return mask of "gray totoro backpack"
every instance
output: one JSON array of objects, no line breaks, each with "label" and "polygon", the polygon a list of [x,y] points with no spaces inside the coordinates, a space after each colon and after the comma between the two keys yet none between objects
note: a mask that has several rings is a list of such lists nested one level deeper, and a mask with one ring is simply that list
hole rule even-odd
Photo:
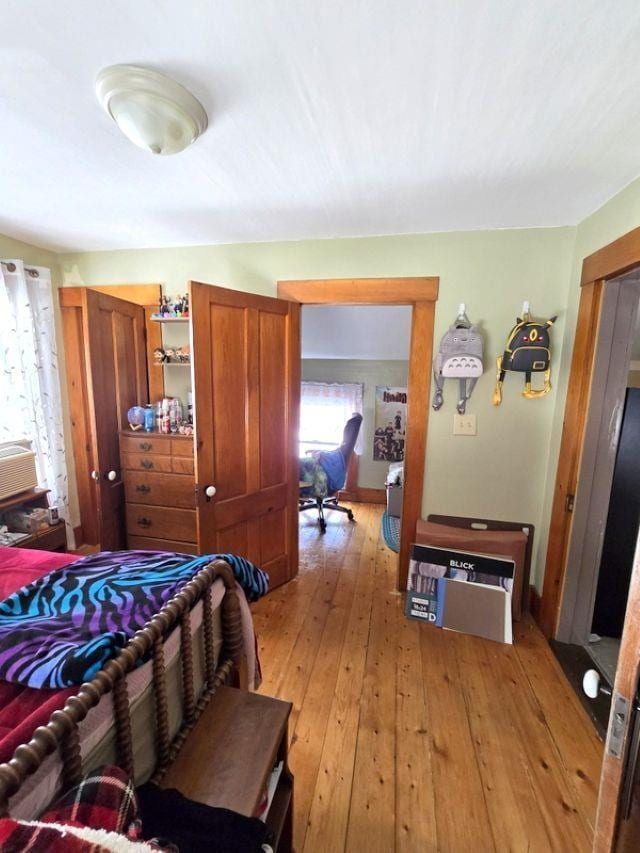
[{"label": "gray totoro backpack", "polygon": [[456,407],[459,414],[465,414],[467,401],[471,396],[477,380],[483,373],[483,338],[477,326],[471,324],[461,305],[461,311],[454,324],[450,327],[441,340],[433,365],[434,379],[436,389],[433,399],[432,407],[437,412],[444,403],[443,391],[444,381],[447,378],[459,378],[460,396]]}]

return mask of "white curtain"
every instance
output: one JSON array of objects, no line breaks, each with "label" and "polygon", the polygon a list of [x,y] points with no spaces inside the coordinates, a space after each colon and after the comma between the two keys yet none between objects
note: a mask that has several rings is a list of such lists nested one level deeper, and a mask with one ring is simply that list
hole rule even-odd
[{"label": "white curtain", "polygon": [[27,438],[35,451],[39,486],[50,489],[50,500],[58,506],[63,517],[68,517],[68,485],[63,430],[63,420],[58,365],[52,285],[49,269],[26,267],[19,259],[0,264],[0,442]]},{"label": "white curtain", "polygon": [[[359,383],[331,383],[303,381],[301,387],[300,438],[300,451],[302,456],[309,449],[333,449],[341,443],[344,426],[353,413],[363,413],[363,385]],[[355,447],[356,453],[362,453],[362,429]]]}]

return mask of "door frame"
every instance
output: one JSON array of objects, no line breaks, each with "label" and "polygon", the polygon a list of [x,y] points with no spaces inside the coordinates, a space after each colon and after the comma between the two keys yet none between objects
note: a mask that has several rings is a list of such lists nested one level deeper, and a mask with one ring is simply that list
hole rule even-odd
[{"label": "door frame", "polygon": [[426,449],[433,350],[435,307],[439,291],[439,276],[421,277],[294,280],[282,280],[277,283],[277,297],[305,305],[406,305],[412,308],[411,334],[409,357],[407,422],[406,429],[405,473],[397,577],[397,589],[406,589],[410,549],[415,537],[417,522],[421,518],[426,455]]},{"label": "door frame", "polygon": [[551,515],[542,595],[537,609],[536,620],[547,638],[556,638],[566,578],[567,562],[573,522],[573,504],[577,490],[585,441],[585,433],[594,373],[596,348],[592,345],[598,336],[605,283],[640,265],[640,227],[631,231],[585,258],[582,267],[577,325],[571,363]]},{"label": "door frame", "polygon": [[560,604],[555,638],[560,642],[582,645],[587,644],[591,629],[616,460],[622,426],[631,351],[640,296],[639,271],[635,270],[607,282],[603,290],[597,341],[595,347],[591,392],[586,416],[582,454],[567,554],[567,565]]}]

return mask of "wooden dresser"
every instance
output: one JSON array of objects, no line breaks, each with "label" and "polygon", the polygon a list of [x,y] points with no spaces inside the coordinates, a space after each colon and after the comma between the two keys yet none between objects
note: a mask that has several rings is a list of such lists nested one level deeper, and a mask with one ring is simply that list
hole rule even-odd
[{"label": "wooden dresser", "polygon": [[127,431],[121,431],[120,436],[120,452],[122,475],[125,489],[127,542],[130,549],[176,551],[193,554],[198,554],[194,462],[194,437],[187,436]]}]

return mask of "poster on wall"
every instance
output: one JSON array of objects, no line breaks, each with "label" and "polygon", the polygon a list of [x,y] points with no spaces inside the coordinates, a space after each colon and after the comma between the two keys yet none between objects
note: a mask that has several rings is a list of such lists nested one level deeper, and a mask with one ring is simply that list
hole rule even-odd
[{"label": "poster on wall", "polygon": [[404,460],[407,402],[407,387],[376,386],[373,450],[373,460],[378,461],[400,462]]}]

